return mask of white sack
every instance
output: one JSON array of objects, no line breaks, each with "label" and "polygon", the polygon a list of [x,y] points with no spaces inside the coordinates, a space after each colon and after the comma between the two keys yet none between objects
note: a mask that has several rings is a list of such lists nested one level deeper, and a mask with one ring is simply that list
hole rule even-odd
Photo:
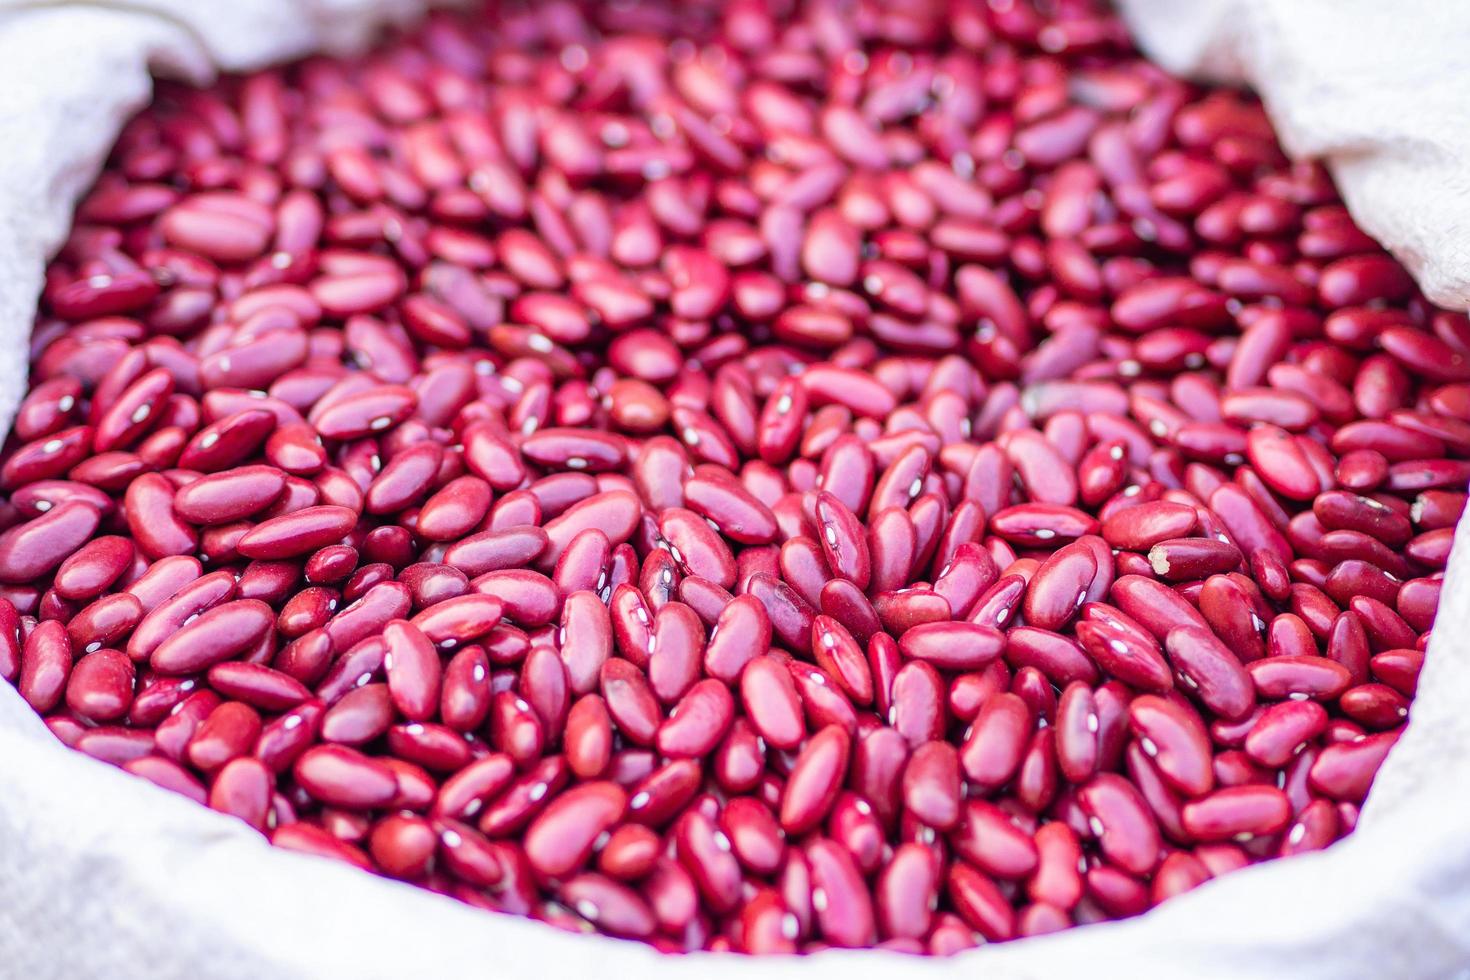
[{"label": "white sack", "polygon": [[1208,81],[1249,85],[1263,97],[1284,148],[1293,156],[1326,159],[1358,225],[1392,251],[1413,274],[1430,300],[1448,309],[1470,310],[1470,4],[1455,0],[1117,0],[1128,26],[1148,56],[1170,71]]},{"label": "white sack", "polygon": [[[442,976],[545,980],[615,977],[792,980],[925,978],[1196,977],[1397,978],[1450,976],[1470,965],[1470,681],[1464,634],[1470,619],[1470,547],[1462,534],[1454,551],[1436,636],[1408,732],[1385,765],[1354,835],[1328,851],[1246,870],[1212,882],[1138,919],[982,949],[948,960],[925,960],[869,951],[758,961],[732,956],[661,957],[640,944],[571,935],[522,919],[493,915],[331,862],[275,850],[243,825],[61,746],[8,685],[0,684],[0,976],[38,978],[404,978]],[[1470,306],[1470,258],[1463,236],[1470,178],[1464,55],[1470,4],[1421,0],[1419,12],[1370,0],[1123,0],[1135,29],[1156,58],[1173,67],[1250,78],[1264,87],[1289,149],[1331,155],[1359,222],[1401,253],[1440,301]],[[24,388],[26,344],[46,256],[62,242],[74,200],[94,177],[122,121],[148,100],[148,65],[197,81],[322,49],[350,50],[383,20],[414,13],[418,0],[169,0],[31,5],[0,0],[0,422],[6,425]]]}]

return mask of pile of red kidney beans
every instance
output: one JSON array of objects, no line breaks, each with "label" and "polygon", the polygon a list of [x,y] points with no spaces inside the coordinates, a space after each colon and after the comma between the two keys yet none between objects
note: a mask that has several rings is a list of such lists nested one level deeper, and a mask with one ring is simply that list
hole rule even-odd
[{"label": "pile of red kidney beans", "polygon": [[1405,726],[1470,470],[1470,319],[1429,306],[1401,267],[1355,227],[1319,165],[1288,162],[1252,97],[1187,86],[1139,59],[1117,17],[1092,1],[949,0],[630,1],[495,8],[467,19],[437,17],[359,61],[314,60],[197,90],[168,86],[126,129],[48,275],[31,347],[32,380],[0,468],[0,671],[65,744],[241,820],[281,847],[331,857],[486,908],[682,950],[780,952],[866,945],[933,954],[1130,915],[1247,864],[1325,847],[1352,829],[1374,774]]}]

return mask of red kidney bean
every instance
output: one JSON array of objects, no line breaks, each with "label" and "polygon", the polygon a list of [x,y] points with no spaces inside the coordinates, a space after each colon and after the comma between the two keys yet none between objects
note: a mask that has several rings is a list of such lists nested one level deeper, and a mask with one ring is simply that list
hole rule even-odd
[{"label": "red kidney bean", "polygon": [[100,726],[80,732],[77,736],[74,748],[98,760],[117,766],[145,757],[155,748],[154,741],[146,731],[138,731],[115,726]]},{"label": "red kidney bean", "polygon": [[658,704],[641,673],[628,660],[610,659],[601,667],[601,692],[612,717],[626,737],[640,745],[652,745],[662,716]]},{"label": "red kidney bean", "polygon": [[432,803],[431,812],[433,816],[467,820],[477,816],[489,800],[495,798],[510,785],[515,775],[515,766],[508,756],[494,752],[473,762],[446,779],[440,787]]},{"label": "red kidney bean", "polygon": [[284,771],[318,738],[324,709],[321,701],[311,700],[283,713],[264,725],[253,749],[253,754],[275,772]]},{"label": "red kidney bean", "polygon": [[335,701],[322,717],[322,738],[329,742],[340,742],[346,745],[364,745],[384,735],[392,723],[392,703],[387,686],[380,683],[366,683],[358,688],[353,688]]},{"label": "red kidney bean", "polygon": [[[442,649],[454,649],[465,643],[485,636],[500,622],[504,607],[499,599],[486,595],[466,595],[446,600],[418,613],[410,622],[432,642]],[[409,605],[402,593],[382,586],[376,586],[358,601],[364,605],[360,617],[362,624],[354,623],[350,631],[338,631],[352,638],[371,633],[379,616],[386,620],[407,611]],[[383,596],[374,603],[369,601],[378,589],[384,589]],[[334,624],[353,607],[334,618]]]},{"label": "red kidney bean", "polygon": [[788,833],[797,834],[813,828],[826,816],[845,777],[850,754],[850,737],[840,726],[827,726],[812,737],[804,747],[793,766],[781,799],[780,818],[783,827]]},{"label": "red kidney bean", "polygon": [[718,615],[705,645],[703,662],[705,671],[713,677],[728,683],[734,681],[749,663],[770,647],[772,634],[772,623],[766,609],[756,597],[748,594],[734,598]]},{"label": "red kidney bean", "polygon": [[584,873],[567,882],[561,889],[562,900],[579,915],[610,935],[627,938],[649,938],[656,930],[657,925],[652,911],[636,891],[599,874]]},{"label": "red kidney bean", "polygon": [[75,715],[93,722],[102,723],[117,720],[127,713],[133,701],[134,689],[134,665],[126,656],[116,650],[102,649],[83,656],[72,665],[70,675],[66,680],[65,701]]},{"label": "red kidney bean", "polygon": [[147,755],[123,762],[121,768],[128,772],[146,779],[158,786],[178,793],[200,804],[207,803],[208,792],[202,783],[179,765],[161,756]]},{"label": "red kidney bean", "polygon": [[266,829],[274,783],[274,774],[255,758],[242,757],[231,760],[217,773],[209,790],[208,804],[212,809],[235,816],[261,832]]},{"label": "red kidney bean", "polygon": [[735,793],[757,789],[762,786],[766,756],[766,747],[761,738],[745,719],[737,718],[732,724],[728,733],[717,748],[713,762],[713,775],[718,785],[727,792]]},{"label": "red kidney bean", "polygon": [[1240,719],[1255,705],[1255,693],[1251,685],[1252,675],[1247,674],[1236,655],[1206,628],[1195,626],[1183,626],[1169,632],[1165,639],[1165,646],[1183,687],[1198,697],[1207,707],[1228,719]]},{"label": "red kidney bean", "polygon": [[463,537],[477,526],[488,511],[492,500],[491,487],[478,476],[466,475],[451,481],[442,487],[420,506],[416,531],[420,536],[433,541],[454,541]]},{"label": "red kidney bean", "polygon": [[781,830],[771,810],[758,800],[748,797],[737,797],[721,813],[720,828],[730,843],[733,852],[743,865],[758,874],[769,875],[777,873],[782,868],[785,846]]},{"label": "red kidney bean", "polygon": [[1183,827],[1194,839],[1204,841],[1232,840],[1245,841],[1258,836],[1269,836],[1285,828],[1292,816],[1291,806],[1284,792],[1271,786],[1250,785],[1221,788],[1208,795],[1184,804],[1182,812]]},{"label": "red kidney bean", "polygon": [[678,700],[699,678],[705,631],[698,617],[690,607],[681,602],[670,600],[655,616],[648,670],[650,683],[657,697],[665,704]]},{"label": "red kidney bean", "polygon": [[305,508],[282,516],[271,518],[251,528],[239,541],[236,546],[241,556],[258,559],[281,559],[304,555],[341,540],[356,523],[357,515],[347,507],[326,505]]},{"label": "red kidney bean", "polygon": [[1168,581],[1182,581],[1197,580],[1232,570],[1240,564],[1242,556],[1238,548],[1228,542],[1207,538],[1182,538],[1163,541],[1150,548],[1147,558],[1155,574]]},{"label": "red kidney bean", "polygon": [[1056,821],[1040,826],[1034,836],[1037,858],[1036,871],[1027,884],[1028,894],[1034,899],[1064,909],[1071,909],[1081,900],[1083,888],[1081,873],[1083,863],[1081,845],[1077,834],[1064,822]]},{"label": "red kidney bean", "polygon": [[948,838],[956,853],[985,873],[1004,880],[1019,880],[1037,871],[1040,852],[1032,837],[1002,808],[988,801],[972,800],[965,804],[961,821]]},{"label": "red kidney bean", "polygon": [[1246,668],[1258,694],[1264,699],[1271,700],[1311,698],[1332,701],[1351,685],[1351,672],[1341,664],[1320,656],[1281,655],[1254,662]]},{"label": "red kidney bean", "polygon": [[74,600],[94,599],[116,581],[134,561],[135,552],[132,542],[116,535],[96,538],[84,545],[64,561],[56,570],[53,587],[61,597]]},{"label": "red kidney bean", "polygon": [[1180,702],[1151,695],[1143,695],[1134,699],[1129,706],[1129,724],[1143,752],[1152,759],[1159,772],[1172,788],[1188,797],[1196,797],[1208,792],[1213,786],[1209,737],[1201,720]]},{"label": "red kidney bean", "polygon": [[374,826],[369,842],[368,849],[375,863],[391,876],[406,880],[419,880],[427,874],[439,842],[433,826],[421,817],[405,814],[395,814],[383,818]]},{"label": "red kidney bean", "polygon": [[1028,705],[1014,693],[1002,692],[991,696],[984,702],[961,747],[960,760],[968,779],[985,787],[997,787],[1009,781],[1020,765],[1025,752],[1027,736],[1034,723]]},{"label": "red kidney bean", "polygon": [[394,705],[402,716],[412,721],[425,721],[432,717],[439,706],[442,680],[442,666],[438,654],[429,638],[416,626],[409,622],[394,620],[383,626],[382,639],[387,648],[384,664],[388,690]]},{"label": "red kidney bean", "polygon": [[1090,830],[1097,838],[1103,854],[1125,871],[1137,875],[1147,874],[1156,867],[1160,859],[1161,842],[1158,827],[1144,800],[1135,787],[1119,775],[1103,772],[1078,789],[1077,800]]},{"label": "red kidney bean", "polygon": [[556,617],[562,603],[556,589],[556,584],[542,574],[523,569],[502,569],[483,574],[469,583],[474,590],[499,599],[504,616],[526,627],[544,626]]},{"label": "red kidney bean", "polygon": [[286,477],[282,471],[268,466],[246,466],[204,476],[180,489],[174,496],[174,512],[186,520],[198,524],[222,524],[244,518],[270,505],[284,489]]},{"label": "red kidney bean", "polygon": [[[132,535],[141,551],[150,558],[157,559],[172,555],[181,555],[195,550],[200,542],[196,532],[176,516],[172,506],[174,494],[172,486],[159,474],[145,473],[133,480],[125,494],[123,512]],[[62,508],[58,508],[50,514],[59,513]]]},{"label": "red kidney bean", "polygon": [[27,522],[11,528],[0,535],[0,581],[11,583],[27,582],[53,570],[87,541],[98,526],[100,514],[94,507],[80,501],[66,501]]},{"label": "red kidney bean", "polygon": [[898,848],[881,873],[874,892],[875,908],[882,935],[889,938],[921,939],[929,933],[938,889],[938,863],[927,848],[918,843],[905,843]]},{"label": "red kidney bean", "polygon": [[277,827],[271,832],[270,839],[273,845],[307,854],[339,860],[356,867],[370,870],[373,866],[367,855],[353,845],[343,842],[318,825],[302,822],[296,822]]},{"label": "red kidney bean", "polygon": [[811,650],[817,664],[826,674],[834,679],[845,694],[854,702],[866,704],[873,700],[873,681],[868,663],[860,646],[843,625],[831,617],[819,616],[813,620]]},{"label": "red kidney bean", "polygon": [[535,818],[524,833],[524,845],[527,858],[537,872],[548,877],[560,877],[580,867],[589,857],[598,837],[618,823],[627,805],[627,794],[615,784],[606,782],[590,782],[578,786],[558,797]]},{"label": "red kidney bean", "polygon": [[811,869],[812,903],[817,925],[826,941],[836,946],[864,946],[873,944],[877,939],[876,919],[870,895],[849,852],[834,841],[819,838],[806,846],[805,851]]},{"label": "red kidney bean", "polygon": [[398,785],[391,769],[383,764],[346,747],[325,745],[308,749],[294,764],[293,773],[305,792],[323,804],[350,809],[367,809],[380,806],[394,798]]},{"label": "red kidney bean", "polygon": [[503,893],[513,891],[512,884],[504,880],[520,870],[510,863],[518,857],[521,864],[524,859],[518,852],[509,852],[468,825],[443,818],[431,822],[431,826],[438,831],[439,843],[437,858],[451,875],[476,888],[498,887]]},{"label": "red kidney bean", "polygon": [[913,817],[938,830],[948,830],[959,821],[961,798],[961,780],[959,760],[953,745],[942,741],[931,741],[917,747],[911,755],[903,775],[903,791],[904,807]]},{"label": "red kidney bean", "polygon": [[611,760],[613,733],[611,717],[604,699],[593,693],[581,698],[570,707],[563,739],[568,762],[574,774],[582,778],[590,778],[606,771]]},{"label": "red kidney bean", "polygon": [[1135,623],[1104,617],[1079,622],[1076,628],[1077,638],[1102,671],[1143,690],[1162,693],[1173,688],[1173,679],[1159,643]]},{"label": "red kidney bean", "polygon": [[1086,598],[1087,590],[1097,571],[1097,564],[1092,549],[1084,543],[1078,542],[1059,549],[1038,567],[1028,583],[1023,610],[1027,622],[1040,629],[1055,630],[1068,623]]},{"label": "red kidney bean", "polygon": [[118,641],[129,632],[142,617],[141,605],[134,596],[126,594],[120,594],[101,598],[76,612],[68,624],[67,628],[74,645],[86,654]]},{"label": "red kidney bean", "polygon": [[1248,755],[1260,764],[1276,768],[1284,765],[1326,727],[1328,719],[1326,711],[1316,701],[1286,701],[1269,706],[1254,722],[1245,737],[1244,748]]},{"label": "red kidney bean", "polygon": [[957,670],[970,670],[982,667],[997,658],[1004,651],[1005,637],[999,630],[973,623],[936,623],[920,624],[904,632],[899,641],[900,648],[905,657],[920,659],[942,669]]},{"label": "red kidney bean", "polygon": [[751,723],[767,742],[779,749],[791,749],[799,745],[805,736],[806,731],[802,716],[801,700],[789,671],[772,657],[763,655],[748,662],[740,674],[740,689],[742,706]]},{"label": "red kidney bean", "polygon": [[1055,756],[1058,766],[1067,780],[1074,783],[1082,783],[1097,770],[1101,747],[1098,735],[1101,724],[1093,691],[1085,682],[1073,682],[1066,687],[1058,701],[1056,716]]},{"label": "red kidney bean", "polygon": [[262,711],[283,712],[311,698],[310,691],[298,680],[277,670],[255,663],[226,661],[212,666],[207,673],[207,679],[211,687],[223,696],[240,700]]},{"label": "red kidney bean", "polygon": [[183,623],[151,652],[149,663],[155,670],[172,674],[193,673],[233,658],[252,649],[270,634],[275,618],[273,611],[264,603],[257,600],[234,600],[212,608]]},{"label": "red kidney bean", "polygon": [[48,272],[12,452],[0,469],[0,670],[65,743],[244,820],[282,846],[336,858],[488,907],[679,950],[790,952],[859,945],[934,954],[1131,914],[1249,862],[1324,847],[1356,825],[1357,810],[1411,708],[1470,471],[1470,334],[1459,317],[1427,307],[1404,271],[1352,225],[1320,168],[1288,162],[1248,94],[1188,91],[1131,54],[1111,13],[967,8],[835,21],[822,6],[770,12],[739,4],[692,30],[714,59],[653,42],[627,71],[629,38],[673,29],[650,5],[525,11],[496,21],[445,16],[361,59],[272,70],[143,112]]},{"label": "red kidney bean", "polygon": [[211,691],[197,691],[188,695],[178,704],[174,706],[154,730],[154,747],[168,757],[180,762],[185,761],[185,753],[188,743],[204,720],[223,700]]},{"label": "red kidney bean", "polygon": [[957,862],[950,866],[947,892],[964,921],[988,940],[999,941],[1011,938],[1016,934],[1015,913],[1001,891],[987,876],[963,862]]},{"label": "red kidney bean", "polygon": [[20,672],[23,646],[21,622],[14,604],[7,600],[0,600],[0,677],[13,683],[17,680]]},{"label": "red kidney bean", "polygon": [[1364,798],[1382,761],[1400,736],[1400,730],[1370,735],[1329,745],[1322,749],[1310,767],[1309,784],[1316,791],[1333,799],[1356,802]]},{"label": "red kidney bean", "polygon": [[710,908],[726,912],[732,911],[738,903],[741,878],[739,865],[731,850],[729,842],[708,816],[696,810],[690,810],[682,816],[674,828],[674,843],[677,856],[703,898]]},{"label": "red kidney bean", "polygon": [[627,824],[614,831],[598,855],[598,868],[611,877],[627,881],[635,881],[646,878],[654,868],[658,857],[659,837],[652,831],[639,825]]},{"label": "red kidney bean", "polygon": [[259,713],[241,702],[228,701],[218,705],[204,718],[188,741],[185,751],[186,758],[194,767],[207,773],[220,768],[232,759],[243,756],[251,750],[262,730],[262,723]]},{"label": "red kidney bean", "polygon": [[734,717],[734,702],[725,684],[712,677],[694,684],[670,711],[669,716],[660,727],[657,737],[657,746],[662,754],[669,757],[702,757],[714,748],[724,736]]},{"label": "red kidney bean", "polygon": [[1032,666],[1054,683],[1065,684],[1078,679],[1094,682],[1098,680],[1098,671],[1080,644],[1061,634],[1029,627],[1017,627],[1007,634],[1006,662],[1018,668]]},{"label": "red kidney bean", "polygon": [[443,551],[443,561],[467,575],[477,576],[496,570],[522,567],[543,553],[547,545],[547,535],[543,529],[528,525],[519,525],[483,531],[460,538]]}]

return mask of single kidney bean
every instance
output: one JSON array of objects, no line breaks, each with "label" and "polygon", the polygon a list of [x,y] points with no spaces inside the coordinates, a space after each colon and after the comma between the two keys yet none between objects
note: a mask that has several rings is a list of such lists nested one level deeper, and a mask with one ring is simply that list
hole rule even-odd
[{"label": "single kidney bean", "polygon": [[235,600],[209,609],[162,641],[149,656],[150,665],[156,670],[172,674],[193,673],[233,658],[251,649],[269,635],[276,618],[269,606],[257,600]]},{"label": "single kidney bean", "polygon": [[588,859],[599,836],[608,831],[621,820],[627,804],[627,795],[623,789],[610,782],[588,782],[572,789],[555,800],[534,819],[524,834],[524,848],[528,860],[537,872],[548,877],[561,877],[578,868]]},{"label": "single kidney bean", "polygon": [[322,803],[347,809],[367,809],[380,806],[392,799],[397,791],[397,781],[387,766],[346,747],[324,745],[308,749],[295,763],[293,771],[303,790]]},{"label": "single kidney bean", "polygon": [[201,771],[210,772],[221,767],[231,760],[246,755],[254,745],[262,727],[260,715],[253,709],[241,702],[228,701],[217,705],[199,725],[187,743],[186,755],[189,762]]}]

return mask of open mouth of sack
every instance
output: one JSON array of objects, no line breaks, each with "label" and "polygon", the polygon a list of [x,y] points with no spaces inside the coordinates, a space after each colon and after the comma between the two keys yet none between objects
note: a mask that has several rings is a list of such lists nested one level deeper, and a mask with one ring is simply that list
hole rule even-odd
[{"label": "open mouth of sack", "polygon": [[344,861],[481,907],[685,951],[795,952],[867,945],[932,955],[1131,915],[1244,866],[1323,848],[1352,830],[1374,775],[1406,724],[1470,470],[1470,319],[1427,304],[1406,272],[1354,225],[1320,166],[1288,161],[1251,96],[1178,82],[1139,57],[1117,17],[1096,2],[629,2],[439,15],[355,62],[316,59],[197,90],[168,85],[126,129],[50,272],[32,340],[31,384],[0,465],[0,670],[65,744],[246,822],[279,846]]}]

